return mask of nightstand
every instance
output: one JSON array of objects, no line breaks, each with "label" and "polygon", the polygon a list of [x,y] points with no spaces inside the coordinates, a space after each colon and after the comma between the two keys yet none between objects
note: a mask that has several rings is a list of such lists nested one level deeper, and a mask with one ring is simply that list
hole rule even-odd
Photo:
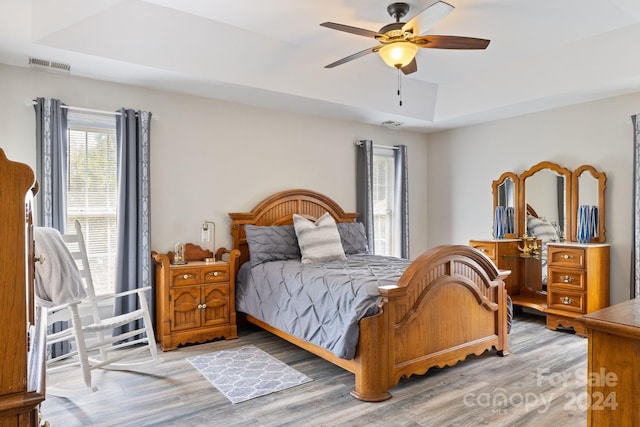
[{"label": "nightstand", "polygon": [[180,345],[205,342],[217,338],[233,339],[237,337],[234,287],[235,283],[235,264],[240,251],[230,251],[228,261],[205,262],[189,260],[187,256],[187,264],[179,265],[171,265],[172,253],[165,254],[151,253],[156,265],[156,308],[157,330],[156,337],[163,351],[176,349]]}]

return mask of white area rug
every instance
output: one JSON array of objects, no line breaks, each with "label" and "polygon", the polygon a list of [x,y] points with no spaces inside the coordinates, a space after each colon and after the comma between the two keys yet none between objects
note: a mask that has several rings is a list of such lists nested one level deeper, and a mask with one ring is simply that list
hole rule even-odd
[{"label": "white area rug", "polygon": [[252,345],[247,345],[234,349],[226,350],[190,357],[186,359],[208,380],[233,403],[237,403],[312,381],[312,379],[271,356],[267,353]]}]

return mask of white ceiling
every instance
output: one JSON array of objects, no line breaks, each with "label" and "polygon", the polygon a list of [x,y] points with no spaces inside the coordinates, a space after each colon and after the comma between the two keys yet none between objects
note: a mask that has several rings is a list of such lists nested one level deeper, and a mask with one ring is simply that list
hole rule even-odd
[{"label": "white ceiling", "polygon": [[[0,0],[0,63],[27,67],[29,56],[71,64],[71,75],[132,84],[255,105],[377,124],[390,120],[403,123],[403,128],[430,131],[461,126],[640,90],[640,0],[449,0],[455,9],[426,33],[484,38],[492,40],[487,50],[471,51],[421,49],[417,57],[419,71],[401,79],[403,106],[399,106],[397,94],[398,74],[374,53],[329,70],[323,66],[378,43],[372,39],[320,27],[320,22],[331,21],[376,31],[393,20],[385,11],[389,1],[369,0],[92,0]],[[434,0],[412,0],[409,18],[431,4]]]}]

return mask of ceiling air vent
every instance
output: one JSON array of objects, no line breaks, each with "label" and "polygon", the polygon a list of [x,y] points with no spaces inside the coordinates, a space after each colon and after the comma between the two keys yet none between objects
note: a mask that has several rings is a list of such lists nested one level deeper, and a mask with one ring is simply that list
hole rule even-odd
[{"label": "ceiling air vent", "polygon": [[403,123],[389,120],[381,123],[381,125],[387,128],[394,129],[396,129],[402,126],[402,124]]},{"label": "ceiling air vent", "polygon": [[29,58],[29,64],[30,68],[37,70],[55,73],[64,74],[70,74],[70,65],[68,64],[43,59],[35,58]]}]

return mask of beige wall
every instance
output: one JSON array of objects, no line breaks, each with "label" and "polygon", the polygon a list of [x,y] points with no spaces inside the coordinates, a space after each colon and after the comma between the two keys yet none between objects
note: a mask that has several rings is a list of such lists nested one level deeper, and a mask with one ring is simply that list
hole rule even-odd
[{"label": "beige wall", "polygon": [[355,141],[368,138],[380,145],[406,144],[408,148],[410,175],[410,210],[411,254],[414,258],[427,249],[427,169],[427,147],[425,135],[388,129],[378,126],[299,115],[202,98],[66,76],[55,75],[0,64],[0,146],[11,160],[24,162],[35,168],[34,111],[24,103],[39,96],[58,98],[68,105],[111,111],[124,107],[151,111],[153,115],[151,134],[152,249],[167,252],[178,240],[199,243],[201,222],[206,219],[215,221],[217,225],[217,246],[230,245],[227,213],[249,210],[267,195],[284,189],[305,188],[316,190],[334,198],[346,210],[355,211]]},{"label": "beige wall", "polygon": [[590,164],[607,174],[606,205],[606,220],[607,242],[611,244],[611,300],[613,304],[629,298],[631,242],[633,130],[629,116],[640,111],[640,93],[612,98],[475,126],[429,135],[428,188],[430,212],[428,233],[430,246],[445,243],[466,243],[469,238],[489,238],[492,232],[492,182],[506,171],[521,173],[540,161],[549,160],[573,170],[584,164]]},{"label": "beige wall", "polygon": [[505,171],[522,172],[540,161],[551,160],[571,169],[590,163],[607,174],[606,223],[608,242],[612,244],[611,277],[612,303],[628,299],[630,262],[632,191],[632,129],[629,117],[639,110],[640,94],[619,97],[428,135],[386,129],[381,127],[293,114],[213,100],[91,80],[42,73],[0,64],[0,145],[11,159],[35,165],[33,108],[25,106],[25,101],[40,96],[59,98],[69,105],[112,111],[123,106],[152,111],[152,248],[166,252],[177,240],[198,242],[201,222],[209,218],[217,223],[217,246],[230,244],[227,213],[248,210],[265,196],[275,191],[297,187],[310,188],[327,194],[349,210],[355,210],[355,141],[368,138],[381,145],[408,144],[410,160],[410,225],[412,258],[434,245],[450,243],[464,244],[471,238],[490,238],[492,228],[492,204],[491,183]]}]

